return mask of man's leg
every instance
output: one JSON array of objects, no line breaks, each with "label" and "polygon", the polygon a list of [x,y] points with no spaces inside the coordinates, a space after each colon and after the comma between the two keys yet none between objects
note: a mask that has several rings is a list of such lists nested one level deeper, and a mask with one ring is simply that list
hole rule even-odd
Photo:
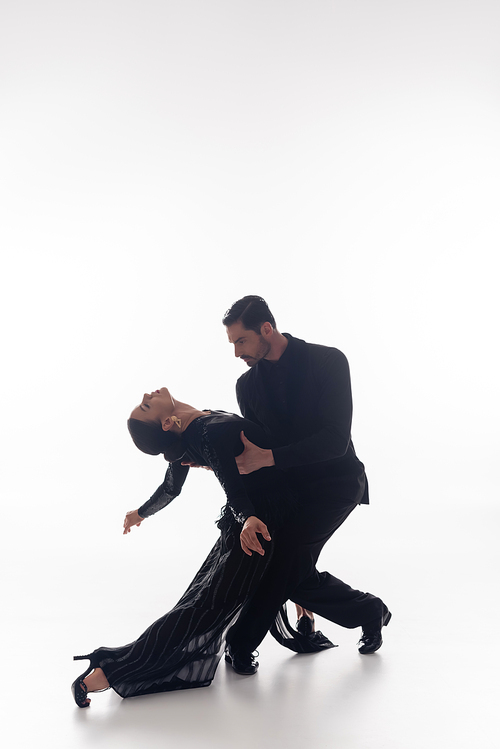
[{"label": "man's leg", "polygon": [[380,618],[384,612],[385,606],[381,599],[373,595],[352,588],[327,572],[316,572],[289,593],[288,598],[295,603],[345,628],[354,628]]},{"label": "man's leg", "polygon": [[[329,576],[338,585],[323,593],[324,579],[318,580],[315,565],[322,547],[355,507],[352,503],[334,508],[330,502],[326,518],[322,507],[316,512],[310,507],[287,527],[273,533],[274,546],[272,560],[256,592],[244,607],[237,621],[227,633],[226,642],[233,653],[250,653],[256,649],[272,625],[280,608],[287,599],[296,600],[292,597],[302,581],[306,584],[304,593],[316,591],[315,602],[334,595],[343,599],[347,605],[358,595],[368,595],[352,589],[341,581]],[[310,610],[316,611],[315,607],[303,605]]]},{"label": "man's leg", "polygon": [[312,502],[300,514],[293,528],[283,529],[281,533],[275,535],[274,557],[256,593],[245,606],[240,616],[227,635],[226,642],[233,652],[250,653],[257,648],[271,626],[280,606],[288,599],[344,627],[353,628],[380,618],[386,608],[380,598],[354,589],[328,572],[318,573],[315,566],[320,552],[326,542],[356,507],[357,503],[333,502]]},{"label": "man's leg", "polygon": [[328,540],[358,505],[351,503],[321,503],[310,504],[307,511],[300,519],[301,537],[297,554],[287,590],[287,597],[295,603],[343,627],[350,628],[361,626],[381,616],[384,610],[384,603],[375,596],[352,588],[341,580],[326,572],[318,572],[316,566],[320,552]]},{"label": "man's leg", "polygon": [[[274,621],[282,604],[287,600],[287,587],[297,547],[296,532],[292,529],[271,532],[273,540],[272,559],[252,598],[245,604],[237,620],[228,631],[226,635],[226,645],[232,653],[246,655],[252,653],[264,638]],[[270,553],[270,546],[264,540],[263,545],[266,553]]]}]

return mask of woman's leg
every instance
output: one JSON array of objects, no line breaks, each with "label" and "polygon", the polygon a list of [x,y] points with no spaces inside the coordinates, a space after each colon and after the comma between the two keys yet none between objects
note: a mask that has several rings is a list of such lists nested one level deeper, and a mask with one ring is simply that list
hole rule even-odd
[{"label": "woman's leg", "polygon": [[136,641],[120,648],[98,648],[93,658],[94,671],[83,680],[88,692],[111,687],[122,697],[196,687],[209,686],[223,652],[223,634],[240,609],[258,586],[272,556],[270,548],[267,556],[254,555],[249,557],[243,553],[239,540],[239,526],[235,526],[219,539],[183,596],[173,609],[155,622]]},{"label": "woman's leg", "polygon": [[102,669],[97,667],[91,674],[84,679],[84,682],[89,692],[97,691],[109,688],[109,683]]},{"label": "woman's leg", "polygon": [[303,617],[310,619],[312,623],[312,627],[311,631],[314,632],[315,630],[314,613],[296,603],[295,605],[297,614],[297,622]]}]

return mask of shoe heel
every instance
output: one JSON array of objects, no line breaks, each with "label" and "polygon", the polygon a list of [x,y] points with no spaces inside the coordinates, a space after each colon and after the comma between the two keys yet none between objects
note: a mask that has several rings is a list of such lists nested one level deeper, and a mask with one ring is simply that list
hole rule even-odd
[{"label": "shoe heel", "polygon": [[90,654],[73,656],[73,660],[75,661],[88,659],[90,661],[89,666],[85,672],[79,678],[82,680],[92,672],[95,668],[95,652]]}]

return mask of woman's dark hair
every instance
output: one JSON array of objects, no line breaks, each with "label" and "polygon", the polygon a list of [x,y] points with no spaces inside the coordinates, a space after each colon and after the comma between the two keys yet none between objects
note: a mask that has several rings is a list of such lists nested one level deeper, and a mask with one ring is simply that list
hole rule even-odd
[{"label": "woman's dark hair", "polygon": [[182,437],[162,429],[161,425],[153,422],[146,422],[132,418],[128,418],[127,425],[134,444],[143,452],[152,455],[157,455],[162,453],[167,461],[172,462],[176,461],[182,458],[186,450]]},{"label": "woman's dark hair", "polygon": [[261,327],[266,321],[270,323],[275,330],[276,324],[274,317],[270,311],[268,305],[262,297],[252,295],[248,295],[237,301],[226,312],[222,322],[227,328],[240,320],[245,330],[251,330],[260,335]]}]

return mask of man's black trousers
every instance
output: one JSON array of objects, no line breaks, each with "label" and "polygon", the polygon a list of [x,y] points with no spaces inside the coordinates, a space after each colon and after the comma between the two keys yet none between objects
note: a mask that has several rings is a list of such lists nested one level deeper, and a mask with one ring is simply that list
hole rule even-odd
[{"label": "man's black trousers", "polygon": [[385,607],[381,599],[371,594],[354,589],[328,572],[317,572],[316,565],[320,552],[327,541],[356,507],[362,494],[359,479],[334,482],[310,482],[302,496],[298,513],[288,525],[272,533],[273,540],[269,543],[261,541],[267,553],[273,553],[272,561],[256,593],[243,609],[237,621],[227,633],[226,641],[234,652],[252,652],[261,642],[272,625],[278,609],[287,599],[343,627],[354,628],[382,617]]}]

